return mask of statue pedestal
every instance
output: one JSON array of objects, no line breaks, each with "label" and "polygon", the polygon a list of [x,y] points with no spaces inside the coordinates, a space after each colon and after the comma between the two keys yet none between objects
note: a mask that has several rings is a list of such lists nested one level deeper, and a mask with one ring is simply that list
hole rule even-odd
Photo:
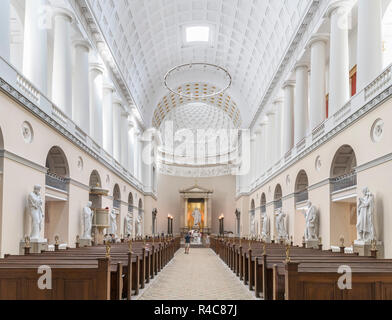
[{"label": "statue pedestal", "polygon": [[309,249],[318,249],[319,247],[319,241],[317,240],[309,240],[305,241],[305,247]]},{"label": "statue pedestal", "polygon": [[[33,239],[31,240],[30,241],[30,253],[34,254],[37,253],[41,253],[41,251],[47,251],[48,249],[48,243],[47,239]],[[25,241],[23,239],[20,243],[20,255],[24,255],[24,249],[26,245]]]},{"label": "statue pedestal", "polygon": [[265,237],[264,236],[263,240],[265,243],[270,244],[271,244],[271,237],[269,236]]},{"label": "statue pedestal", "polygon": [[82,249],[84,247],[88,247],[92,246],[92,239],[79,239],[79,245]]},{"label": "statue pedestal", "polygon": [[[358,253],[360,257],[361,256],[371,256],[371,253],[372,245],[370,241],[365,242],[365,241],[356,240],[353,247],[354,249],[354,253]],[[381,241],[377,241],[376,250],[377,248],[377,258],[383,258],[384,256],[384,247],[382,242]]]}]

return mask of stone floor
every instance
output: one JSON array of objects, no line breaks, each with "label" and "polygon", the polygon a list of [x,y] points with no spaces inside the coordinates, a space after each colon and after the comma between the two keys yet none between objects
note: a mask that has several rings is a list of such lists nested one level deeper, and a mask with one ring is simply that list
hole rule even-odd
[{"label": "stone floor", "polygon": [[254,292],[250,292],[247,288],[221,260],[211,249],[201,249],[191,249],[190,255],[185,255],[183,249],[179,250],[172,261],[166,267],[151,283],[146,289],[142,291],[136,299],[145,300],[255,300]]}]

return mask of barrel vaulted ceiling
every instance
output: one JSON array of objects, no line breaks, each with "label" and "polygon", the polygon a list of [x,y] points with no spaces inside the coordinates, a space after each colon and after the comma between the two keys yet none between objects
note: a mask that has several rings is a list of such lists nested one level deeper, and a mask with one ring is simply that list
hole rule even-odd
[{"label": "barrel vaulted ceiling", "polygon": [[[185,63],[200,62],[215,64],[228,70],[233,79],[232,87],[226,93],[238,107],[243,127],[249,126],[260,105],[263,96],[266,91],[281,60],[312,1],[308,0],[88,0],[91,11],[102,32],[134,100],[147,125],[152,125],[159,105],[169,92],[164,86],[164,76],[172,68]],[[194,26],[210,26],[211,40],[208,44],[187,45],[184,39],[185,27]],[[184,84],[194,82],[190,79],[184,79]]]}]

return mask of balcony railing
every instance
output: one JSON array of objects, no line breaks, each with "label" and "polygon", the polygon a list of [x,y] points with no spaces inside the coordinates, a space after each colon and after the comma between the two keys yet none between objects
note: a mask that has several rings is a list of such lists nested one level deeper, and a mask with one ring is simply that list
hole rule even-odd
[{"label": "balcony railing", "polygon": [[[125,168],[121,165],[120,168],[115,167],[115,161],[113,157],[106,157],[103,148],[93,141],[91,137],[74,123],[71,118],[66,115],[60,108],[55,105],[30,82],[11,65],[0,56],[0,89],[16,99],[21,103],[31,112],[39,117],[43,121],[54,128],[62,134],[68,137],[72,141],[87,152],[97,158],[104,160],[107,167],[111,170],[116,169],[120,175],[138,190],[143,192],[143,183]],[[55,125],[56,121],[59,125]]]},{"label": "balcony railing", "polygon": [[121,201],[119,200],[113,200],[113,207],[116,208],[120,208],[121,206]]},{"label": "balcony railing", "polygon": [[334,178],[330,179],[331,185],[331,191],[334,192],[340,191],[357,185],[357,174],[358,173],[354,172],[349,174]]},{"label": "balcony railing", "polygon": [[305,191],[297,192],[295,195],[295,199],[296,203],[304,202],[305,201],[309,200],[309,195],[308,190],[303,190]]},{"label": "balcony railing", "polygon": [[[329,140],[328,138],[345,129],[353,121],[363,116],[384,101],[392,97],[392,65],[389,65],[374,81],[370,82],[368,86],[363,90],[359,92],[343,105],[336,113],[332,115],[316,128],[306,137],[302,140],[291,150],[283,156],[279,167],[274,165],[267,169],[261,179],[256,179],[257,183],[248,190],[249,193],[253,193],[264,184],[280,173],[293,163],[298,161],[311,152],[315,148]],[[333,190],[338,191],[348,187],[356,185],[356,177],[346,178],[341,181],[333,181]]]},{"label": "balcony railing", "polygon": [[69,180],[65,178],[59,176],[53,173],[48,172],[46,175],[46,186],[47,186],[60,190],[67,192],[68,192],[68,186]]}]

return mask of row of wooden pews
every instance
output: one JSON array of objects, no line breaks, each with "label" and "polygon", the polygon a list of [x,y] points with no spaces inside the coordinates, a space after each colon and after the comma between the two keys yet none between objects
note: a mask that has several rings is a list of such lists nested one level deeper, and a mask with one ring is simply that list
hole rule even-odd
[{"label": "row of wooden pews", "polygon": [[[132,295],[138,295],[140,290],[155,277],[174,256],[176,252],[180,247],[180,238],[168,238],[131,241],[122,240],[122,243],[93,246],[89,247],[59,250],[57,246],[55,252],[42,252],[38,254],[29,254],[27,249],[25,255],[16,256],[6,255],[4,259],[0,259],[0,300],[120,300],[124,299],[131,300]],[[51,289],[39,289],[38,280],[43,275],[43,271],[39,274],[39,270],[48,270],[49,266],[51,274]]]},{"label": "row of wooden pews", "polygon": [[[356,254],[334,253],[330,251],[323,251],[321,245],[319,250],[295,246],[291,244],[267,244],[262,242],[239,239],[229,239],[211,238],[211,247],[231,269],[250,289],[255,291],[256,297],[262,297],[267,300],[392,300],[392,260],[382,259],[376,259],[376,253],[371,257],[361,257]],[[348,271],[352,272],[352,289],[345,289],[346,280],[340,282],[343,284],[339,288],[339,281],[344,275],[349,276]]]}]

